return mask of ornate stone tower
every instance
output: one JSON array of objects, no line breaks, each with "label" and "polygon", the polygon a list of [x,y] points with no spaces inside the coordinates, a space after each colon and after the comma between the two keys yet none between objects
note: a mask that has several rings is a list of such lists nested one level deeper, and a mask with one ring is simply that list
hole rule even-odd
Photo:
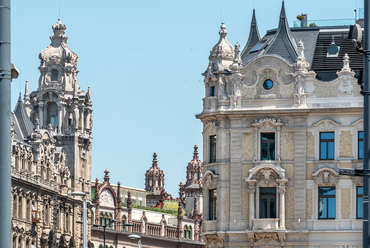
[{"label": "ornate stone tower", "polygon": [[196,144],[194,147],[193,159],[188,163],[187,170],[187,180],[184,186],[184,190],[186,199],[186,206],[185,210],[187,215],[190,216],[194,210],[194,198],[197,198],[197,208],[201,210],[203,209],[203,192],[202,194],[203,187],[202,180],[203,174],[203,170],[202,163],[199,158],[198,153],[198,147]]},{"label": "ornate stone tower", "polygon": [[159,200],[161,197],[161,193],[164,189],[164,174],[162,170],[158,167],[157,155],[155,152],[153,155],[152,167],[148,170],[146,171],[145,178],[145,190],[149,192],[147,196],[147,206],[156,205],[156,204]]},{"label": "ornate stone tower", "polygon": [[92,104],[90,92],[90,87],[87,92],[79,89],[77,78],[78,71],[77,67],[78,57],[67,45],[68,38],[65,34],[66,26],[59,21],[52,26],[54,35],[50,36],[51,44],[39,54],[40,64],[39,68],[40,74],[38,89],[30,95],[27,88],[24,96],[25,108],[30,115],[30,119],[37,128],[43,129],[47,129],[56,141],[58,145],[66,148],[67,156],[66,165],[70,168],[72,180],[72,189],[90,193],[91,165],[91,150],[92,128]]}]

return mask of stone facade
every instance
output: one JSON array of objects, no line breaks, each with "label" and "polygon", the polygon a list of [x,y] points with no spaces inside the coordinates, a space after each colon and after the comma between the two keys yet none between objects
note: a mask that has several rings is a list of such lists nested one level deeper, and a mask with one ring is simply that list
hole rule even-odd
[{"label": "stone facade", "polygon": [[[355,50],[342,48],[335,58],[337,65],[330,69],[321,69],[327,66],[319,61],[334,61],[330,54],[321,54],[314,47],[319,46],[330,32],[338,34],[343,27],[332,30],[325,28],[301,30],[290,29],[287,23],[283,2],[278,29],[270,31],[262,40],[257,32],[255,14],[252,19],[251,34],[242,55],[238,44],[233,48],[226,39],[226,26],[221,24],[220,39],[210,53],[209,64],[203,75],[206,95],[203,101],[203,111],[196,116],[203,124],[203,171],[204,216],[202,236],[208,247],[361,247],[362,224],[361,215],[357,210],[363,207],[356,202],[361,202],[362,180],[339,175],[339,168],[363,168],[359,150],[361,143],[363,98],[358,94],[360,89],[354,71],[349,67],[350,59],[347,52],[358,62]],[[297,37],[317,37],[317,44],[303,38],[301,42]],[[329,74],[335,78],[321,80],[317,78],[329,78]],[[306,46],[309,55],[305,56]]]}]

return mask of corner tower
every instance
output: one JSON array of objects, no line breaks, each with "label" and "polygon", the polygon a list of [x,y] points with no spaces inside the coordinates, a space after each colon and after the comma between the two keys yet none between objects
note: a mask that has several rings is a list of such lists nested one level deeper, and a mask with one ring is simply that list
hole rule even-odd
[{"label": "corner tower", "polygon": [[28,94],[28,87],[24,99],[26,103],[26,111],[30,113],[30,119],[37,128],[43,129],[47,129],[59,145],[66,148],[68,160],[66,162],[71,172],[71,177],[73,178],[72,189],[90,193],[91,164],[92,116],[92,105],[90,89],[86,92],[79,89],[77,77],[78,71],[77,67],[78,57],[67,45],[68,37],[65,36],[66,26],[60,20],[52,26],[54,35],[50,36],[51,44],[39,54],[40,64],[39,68],[40,74],[37,91]]}]

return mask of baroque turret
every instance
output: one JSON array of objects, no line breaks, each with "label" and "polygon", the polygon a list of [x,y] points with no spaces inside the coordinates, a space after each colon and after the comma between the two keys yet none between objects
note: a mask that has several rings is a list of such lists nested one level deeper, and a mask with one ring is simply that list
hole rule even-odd
[{"label": "baroque turret", "polygon": [[66,26],[59,19],[56,24],[52,25],[53,35],[49,37],[51,41],[50,45],[39,54],[40,64],[39,68],[40,74],[38,85],[38,89],[30,94],[28,92],[28,82],[26,86],[24,99],[25,103],[25,108],[28,113],[33,124],[41,129],[46,129],[56,140],[59,145],[68,147],[66,165],[71,169],[71,176],[75,179],[71,186],[77,190],[89,192],[89,184],[91,176],[91,150],[92,128],[92,105],[90,87],[87,92],[80,89],[77,78],[78,71],[77,66],[79,59],[76,53],[71,50],[67,44],[68,38],[65,34],[66,30]]}]

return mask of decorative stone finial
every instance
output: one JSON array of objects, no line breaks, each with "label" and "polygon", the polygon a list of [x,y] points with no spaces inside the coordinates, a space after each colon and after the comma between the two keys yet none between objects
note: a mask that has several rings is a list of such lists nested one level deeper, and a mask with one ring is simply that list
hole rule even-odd
[{"label": "decorative stone finial", "polygon": [[157,159],[157,155],[154,151],[152,165],[153,167],[157,167],[158,164],[156,163],[158,162]]},{"label": "decorative stone finial", "polygon": [[30,98],[28,86],[28,81],[27,79],[25,85],[25,89],[24,100],[25,104],[29,104]]},{"label": "decorative stone finial", "polygon": [[220,36],[224,38],[224,36],[225,38],[228,32],[226,31],[226,27],[224,23],[225,22],[222,22],[220,28],[221,30],[219,32]]},{"label": "decorative stone finial", "polygon": [[105,182],[109,182],[109,172],[107,168],[104,172],[105,173],[104,180]]},{"label": "decorative stone finial", "polygon": [[194,151],[193,155],[194,153],[193,157],[194,161],[195,159],[199,159],[198,154],[198,147],[195,143],[194,147]]},{"label": "decorative stone finial", "polygon": [[347,53],[346,52],[343,58],[343,67],[341,71],[348,71],[350,72],[351,70],[349,64],[350,60],[349,62],[349,57]]}]

